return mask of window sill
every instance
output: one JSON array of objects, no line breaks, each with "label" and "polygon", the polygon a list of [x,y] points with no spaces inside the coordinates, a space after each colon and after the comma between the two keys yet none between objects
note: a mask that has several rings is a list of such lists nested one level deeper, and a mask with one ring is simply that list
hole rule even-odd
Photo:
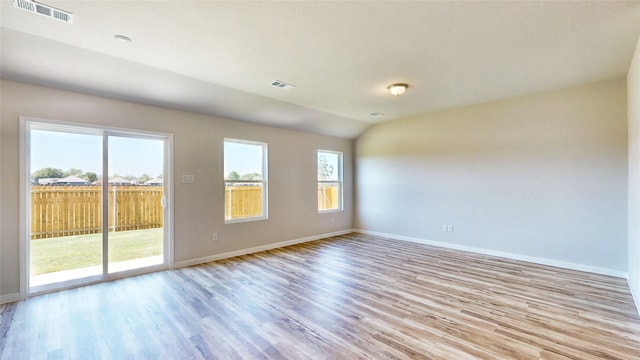
[{"label": "window sill", "polygon": [[242,223],[246,222],[261,221],[266,220],[269,218],[265,216],[261,217],[253,217],[247,218],[229,219],[225,219],[224,223],[227,224]]},{"label": "window sill", "polygon": [[331,209],[327,210],[318,210],[318,214],[331,213],[339,212],[343,212],[345,210],[341,209]]}]

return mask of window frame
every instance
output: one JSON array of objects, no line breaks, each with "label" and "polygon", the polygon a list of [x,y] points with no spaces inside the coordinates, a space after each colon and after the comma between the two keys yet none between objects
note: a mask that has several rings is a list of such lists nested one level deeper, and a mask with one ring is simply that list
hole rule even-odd
[{"label": "window frame", "polygon": [[[317,192],[320,185],[323,184],[338,185],[338,208],[332,209],[320,209],[319,204],[316,204],[318,212],[319,213],[339,212],[344,211],[343,199],[344,199],[343,193],[344,189],[343,182],[343,172],[344,164],[343,156],[344,158],[343,152],[339,151],[331,150],[317,149],[316,154],[316,178],[317,182],[316,191]],[[320,180],[318,177],[319,165],[319,157],[321,153],[324,153],[334,155],[338,155],[338,180]]]},{"label": "window frame", "polygon": [[[264,142],[231,138],[223,138],[223,183],[225,188],[224,203],[224,223],[229,224],[255,221],[268,220],[268,174],[267,170],[268,148],[268,144]],[[224,145],[228,142],[237,144],[252,145],[257,145],[262,147],[262,180],[226,180],[226,171],[224,168],[224,162],[226,154],[224,150]],[[228,183],[241,184],[261,183],[262,189],[261,199],[262,203],[261,207],[262,213],[260,216],[256,216],[237,218],[233,218],[227,219],[226,214],[227,203],[226,188]]]}]

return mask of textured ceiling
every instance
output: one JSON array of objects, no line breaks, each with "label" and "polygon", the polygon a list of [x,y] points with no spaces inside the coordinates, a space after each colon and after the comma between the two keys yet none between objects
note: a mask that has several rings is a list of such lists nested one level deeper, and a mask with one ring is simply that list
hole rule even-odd
[{"label": "textured ceiling", "polygon": [[[332,2],[94,1],[42,1],[47,4],[73,13],[73,24],[67,24],[14,8],[10,0],[1,0],[2,44],[0,71],[3,78],[282,127],[344,137],[356,137],[370,124],[456,107],[625,76],[640,33],[640,2],[523,2]],[[386,92],[387,84],[403,81],[411,85],[405,96],[393,97]],[[275,79],[297,85],[293,90],[282,90],[268,85]],[[126,45],[113,39],[114,34],[125,34],[134,40]],[[385,113],[383,117],[370,117],[371,112]]]}]

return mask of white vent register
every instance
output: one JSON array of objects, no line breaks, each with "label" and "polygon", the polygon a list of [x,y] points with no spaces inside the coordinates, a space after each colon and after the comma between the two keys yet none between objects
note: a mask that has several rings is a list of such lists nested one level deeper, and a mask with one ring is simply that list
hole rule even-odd
[{"label": "white vent register", "polygon": [[30,0],[12,0],[14,7],[37,14],[51,18],[60,21],[67,23],[72,23],[72,13]]},{"label": "white vent register", "polygon": [[275,87],[282,89],[289,90],[294,88],[297,86],[278,80],[276,80],[270,83],[270,84]]}]

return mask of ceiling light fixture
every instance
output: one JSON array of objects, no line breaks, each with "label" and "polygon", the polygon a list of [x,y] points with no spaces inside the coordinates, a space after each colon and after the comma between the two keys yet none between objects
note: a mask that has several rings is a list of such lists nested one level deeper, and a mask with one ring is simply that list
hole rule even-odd
[{"label": "ceiling light fixture", "polygon": [[408,84],[404,83],[394,83],[396,84],[392,84],[387,87],[388,90],[392,95],[397,96],[401,95],[405,92],[408,87]]},{"label": "ceiling light fixture", "polygon": [[123,43],[131,43],[132,41],[132,39],[131,38],[124,35],[118,34],[119,35],[114,35],[114,39],[115,39]]}]

